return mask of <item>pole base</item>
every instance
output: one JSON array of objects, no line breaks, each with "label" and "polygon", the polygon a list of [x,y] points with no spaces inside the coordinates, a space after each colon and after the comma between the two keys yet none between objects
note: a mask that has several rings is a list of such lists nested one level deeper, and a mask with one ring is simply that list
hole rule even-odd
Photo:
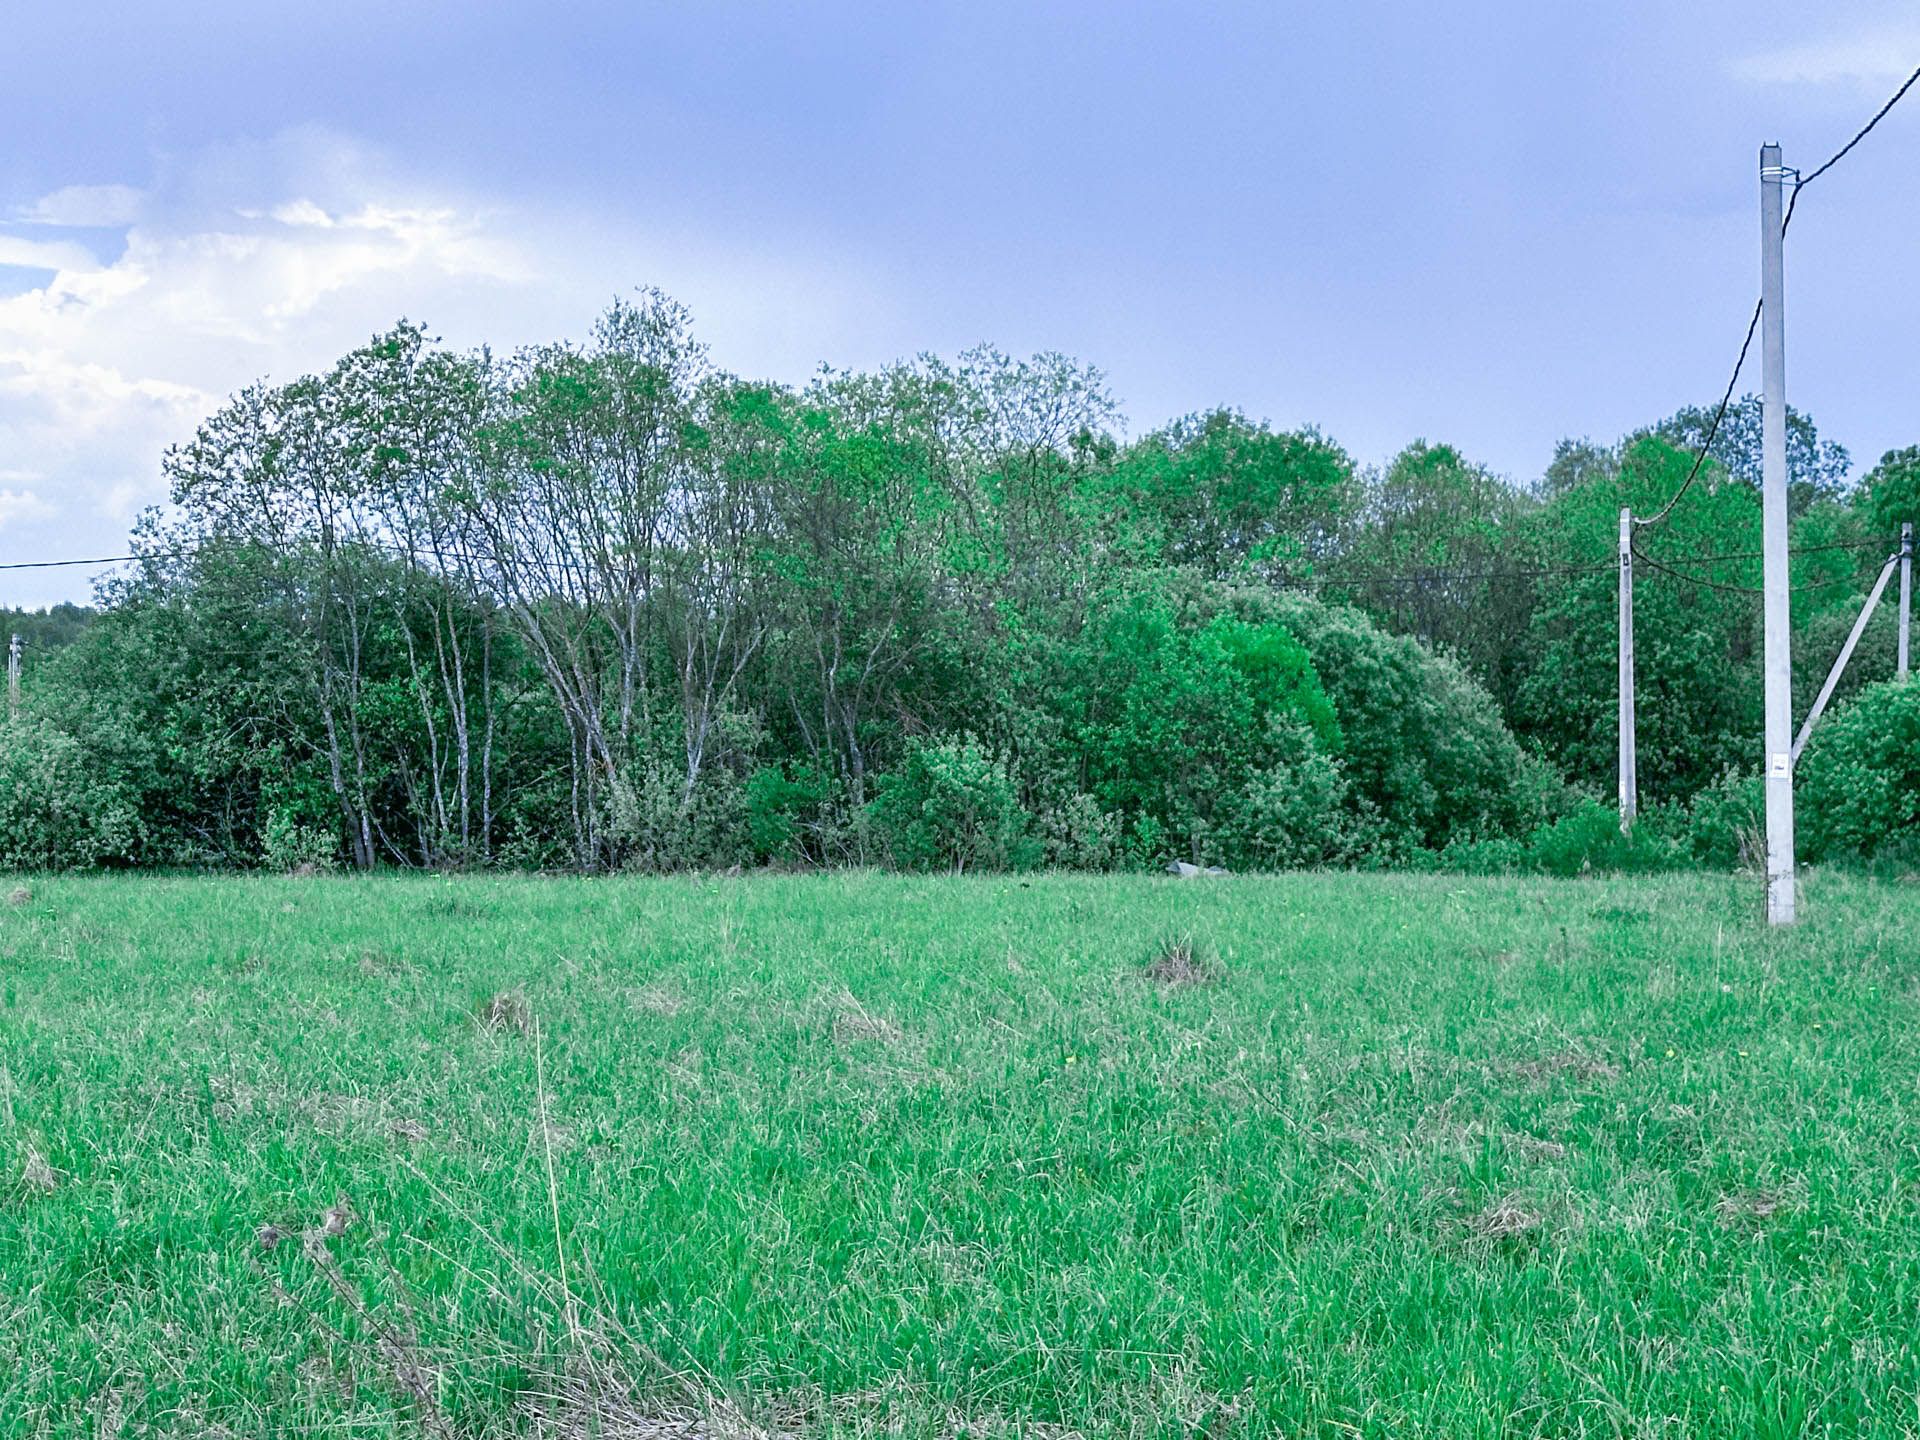
[{"label": "pole base", "polygon": [[1794,873],[1789,871],[1783,874],[1769,875],[1767,897],[1767,920],[1770,925],[1779,926],[1796,924],[1796,886]]}]

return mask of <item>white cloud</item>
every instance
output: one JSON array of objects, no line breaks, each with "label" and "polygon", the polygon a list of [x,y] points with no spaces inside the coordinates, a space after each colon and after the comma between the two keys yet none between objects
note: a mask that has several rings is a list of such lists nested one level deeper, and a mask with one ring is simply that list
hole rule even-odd
[{"label": "white cloud", "polygon": [[24,212],[23,218],[36,223],[72,227],[110,227],[131,224],[139,218],[143,196],[141,191],[126,185],[77,185],[63,188],[39,199]]},{"label": "white cloud", "polygon": [[1846,82],[1876,88],[1904,79],[1920,62],[1920,16],[1910,15],[1887,20],[1843,35],[1788,46],[1748,56],[1734,63],[1734,73],[1741,79],[1766,84],[1827,84]]},{"label": "white cloud", "polygon": [[15,523],[22,520],[39,520],[47,518],[53,513],[52,508],[33,491],[8,488],[0,488],[0,533],[4,533]]},{"label": "white cloud", "polygon": [[83,246],[68,242],[39,240],[0,233],[0,266],[16,266],[39,269],[90,269],[95,267],[93,256]]},{"label": "white cloud", "polygon": [[[319,368],[404,316],[461,347],[488,342],[497,348],[580,335],[613,296],[651,282],[689,304],[718,361],[757,375],[801,380],[821,361],[857,348],[890,309],[835,256],[808,262],[788,236],[761,252],[698,233],[654,233],[603,218],[463,196],[398,175],[390,161],[347,140],[308,130],[168,161],[145,188],[118,185],[65,188],[28,205],[11,235],[0,227],[0,263],[53,271],[44,285],[0,297],[0,454],[21,472],[4,560],[18,558],[26,526],[41,553],[118,553],[134,513],[166,498],[160,459],[229,394],[260,377],[283,381]],[[124,227],[124,249],[109,261],[86,248],[99,237],[58,233],[109,223]]]}]

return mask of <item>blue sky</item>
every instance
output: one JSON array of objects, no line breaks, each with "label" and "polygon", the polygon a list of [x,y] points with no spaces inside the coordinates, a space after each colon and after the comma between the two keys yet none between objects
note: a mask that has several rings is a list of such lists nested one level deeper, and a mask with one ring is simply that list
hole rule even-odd
[{"label": "blue sky", "polygon": [[[1317,424],[1369,464],[1416,438],[1444,440],[1516,480],[1537,476],[1561,435],[1605,438],[1718,393],[1757,287],[1756,146],[1771,138],[1807,168],[1838,147],[1920,59],[1920,11],[1905,3],[1805,3],[1103,4],[614,3],[78,4],[14,5],[0,19],[0,561],[119,553],[136,511],[164,499],[159,453],[240,384],[301,374],[404,314],[458,345],[579,337],[612,295],[653,283],[690,305],[721,366],[798,382],[822,362],[860,367],[989,340],[1009,350],[1062,349],[1103,367],[1136,434],[1193,409],[1228,403],[1283,425]],[[1919,439],[1920,95],[1803,199],[1788,251],[1791,397],[1862,462]],[[87,597],[86,571],[0,572],[0,604]]]}]

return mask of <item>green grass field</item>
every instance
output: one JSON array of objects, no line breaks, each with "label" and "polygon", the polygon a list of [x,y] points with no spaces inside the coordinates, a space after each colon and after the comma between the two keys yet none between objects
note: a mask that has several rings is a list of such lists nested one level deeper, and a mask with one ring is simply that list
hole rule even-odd
[{"label": "green grass field", "polygon": [[[917,879],[862,875],[721,880],[34,878],[0,925],[0,1434],[350,1434],[1451,1435],[1779,1436],[1920,1433],[1920,886],[1812,876],[1797,931],[1765,933],[1752,880],[1488,881],[1427,877]],[[1177,935],[1195,940],[1197,977],[1146,968]]]}]

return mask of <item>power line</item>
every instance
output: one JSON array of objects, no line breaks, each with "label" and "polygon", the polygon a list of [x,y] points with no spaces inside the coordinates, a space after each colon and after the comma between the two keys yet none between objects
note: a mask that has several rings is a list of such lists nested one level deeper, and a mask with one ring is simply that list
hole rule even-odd
[{"label": "power line", "polygon": [[[1632,552],[1635,559],[1655,571],[1688,584],[1724,593],[1756,598],[1764,593],[1761,588],[1710,579],[1703,576],[1688,573],[1647,555],[1636,546]],[[1804,581],[1790,587],[1793,593],[1832,588],[1854,582],[1854,576],[1841,576],[1829,579]],[[1718,558],[1762,558],[1756,555]]]},{"label": "power line", "polygon": [[130,555],[38,561],[25,561],[0,563],[0,570],[6,571],[107,565],[154,558],[177,558],[189,552],[154,552],[147,555]]},{"label": "power line", "polygon": [[[1679,489],[1655,515],[1635,522],[1638,527],[1652,526],[1664,520],[1687,492],[1702,468],[1728,408],[1761,316],[1762,302],[1757,301],[1725,392],[1720,401],[1704,442],[1696,453],[1692,467]],[[1800,192],[1831,169],[1863,140],[1920,79],[1920,68],[1916,68],[1877,112],[1845,145],[1809,174],[1797,178],[1781,226],[1783,235],[1790,225]]]},{"label": "power line", "polygon": [[1796,181],[1795,199],[1801,189],[1816,180],[1832,168],[1864,139],[1920,79],[1920,67],[1917,67],[1871,119],[1837,152],[1812,172]]},{"label": "power line", "polygon": [[1652,526],[1663,521],[1685,495],[1703,467],[1729,406],[1761,315],[1761,302],[1757,301],[1735,363],[1705,439],[1697,451],[1687,476],[1676,492],[1655,515],[1635,522],[1638,527]]},{"label": "power line", "polygon": [[1556,577],[1612,571],[1615,566],[1609,562],[1506,570],[1457,571],[1435,570],[1394,574],[1373,572],[1347,576],[1302,577],[1284,583],[1296,586],[1319,587],[1358,587],[1373,584],[1420,584],[1441,581],[1496,580]]},{"label": "power line", "polygon": [[[1369,585],[1420,584],[1453,581],[1539,579],[1609,572],[1615,568],[1613,561],[1506,569],[1458,570],[1433,569],[1404,572],[1361,572],[1353,574],[1293,577],[1282,583],[1291,587],[1350,588]],[[197,549],[146,552],[142,554],[29,562],[0,562],[0,571],[26,569],[100,565],[160,559],[190,558],[202,552]],[[1759,551],[1654,558],[1641,556],[1655,566],[1728,562],[1762,558]],[[1838,541],[1795,549],[1791,553],[1797,555],[1872,548],[1888,543],[1882,538]],[[407,547],[360,541],[358,547],[416,558],[435,553]],[[283,554],[288,552],[277,547],[260,546]],[[474,553],[473,558],[495,558],[487,554]]]},{"label": "power line", "polygon": [[[1790,549],[1789,553],[1794,556],[1836,552],[1846,550],[1866,550],[1880,547],[1890,542],[1880,537],[1858,540],[1836,541]],[[1702,564],[1763,559],[1765,554],[1760,551],[1724,552],[1711,554],[1661,557],[1662,562],[1669,564]]]}]

